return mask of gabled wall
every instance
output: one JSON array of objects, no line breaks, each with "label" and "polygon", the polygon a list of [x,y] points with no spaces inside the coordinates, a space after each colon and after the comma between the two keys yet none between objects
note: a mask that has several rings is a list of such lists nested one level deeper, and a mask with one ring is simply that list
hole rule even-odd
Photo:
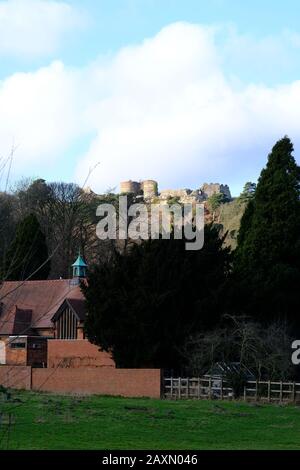
[{"label": "gabled wall", "polygon": [[47,362],[49,368],[58,367],[78,368],[79,367],[115,367],[115,364],[109,353],[105,352],[99,351],[99,347],[90,343],[88,340],[81,339],[69,340],[58,340],[50,339],[48,342],[48,358]]}]

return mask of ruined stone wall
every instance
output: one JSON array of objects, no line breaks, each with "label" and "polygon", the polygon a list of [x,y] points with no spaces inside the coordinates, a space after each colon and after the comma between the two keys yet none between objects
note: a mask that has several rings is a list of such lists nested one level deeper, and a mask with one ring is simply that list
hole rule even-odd
[{"label": "ruined stone wall", "polygon": [[229,187],[230,186],[218,183],[204,183],[201,188],[194,190],[186,188],[178,189],[169,189],[163,190],[158,193],[158,186],[156,180],[146,180],[140,183],[129,180],[120,184],[121,193],[133,193],[137,195],[142,189],[146,200],[157,199],[163,203],[172,198],[178,198],[180,203],[188,203],[201,202],[206,200],[214,194],[223,193],[229,201],[232,199]]},{"label": "ruined stone wall", "polygon": [[228,185],[225,185],[217,183],[213,183],[207,184],[209,183],[204,183],[201,189],[203,193],[206,198],[207,199],[213,195],[213,194],[217,194],[222,193],[229,199],[231,199],[231,195],[230,190]]}]

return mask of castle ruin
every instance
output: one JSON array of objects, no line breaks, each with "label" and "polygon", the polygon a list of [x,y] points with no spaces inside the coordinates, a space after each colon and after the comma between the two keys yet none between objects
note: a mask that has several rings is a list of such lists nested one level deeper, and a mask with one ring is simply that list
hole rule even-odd
[{"label": "castle ruin", "polygon": [[147,180],[138,182],[129,180],[120,183],[120,193],[131,193],[137,196],[140,196],[149,201],[156,199],[162,203],[166,203],[171,199],[175,199],[182,203],[187,203],[204,202],[214,194],[223,193],[227,200],[232,200],[229,186],[227,185],[216,183],[205,183],[198,189],[193,190],[188,188],[180,189],[168,189],[158,192],[158,183],[154,180]]}]

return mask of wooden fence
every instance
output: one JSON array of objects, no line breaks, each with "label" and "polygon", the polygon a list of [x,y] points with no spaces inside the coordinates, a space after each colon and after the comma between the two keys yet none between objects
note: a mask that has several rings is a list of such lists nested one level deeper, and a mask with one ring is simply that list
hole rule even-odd
[{"label": "wooden fence", "polygon": [[[234,399],[233,389],[229,385],[227,381],[218,377],[209,377],[190,378],[173,378],[175,377],[164,378],[164,397],[170,399]],[[243,388],[240,398],[246,401],[282,402],[300,402],[300,383],[292,382],[255,381],[254,381],[248,381]]]}]

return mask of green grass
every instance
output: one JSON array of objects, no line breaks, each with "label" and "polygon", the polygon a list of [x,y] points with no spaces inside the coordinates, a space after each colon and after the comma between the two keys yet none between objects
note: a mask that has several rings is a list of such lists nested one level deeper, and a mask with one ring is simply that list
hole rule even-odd
[{"label": "green grass", "polygon": [[[293,405],[285,406],[273,405],[258,405],[240,402],[200,401],[174,401],[147,399],[130,399],[115,397],[71,397],[29,392],[20,392],[14,391],[10,400],[6,401],[0,396],[0,413],[2,417],[0,428],[0,449],[7,449],[126,449],[134,450],[141,449],[190,449],[194,450],[209,449],[300,449],[300,407]],[[7,432],[8,413],[11,413],[13,423],[8,436]]]}]

